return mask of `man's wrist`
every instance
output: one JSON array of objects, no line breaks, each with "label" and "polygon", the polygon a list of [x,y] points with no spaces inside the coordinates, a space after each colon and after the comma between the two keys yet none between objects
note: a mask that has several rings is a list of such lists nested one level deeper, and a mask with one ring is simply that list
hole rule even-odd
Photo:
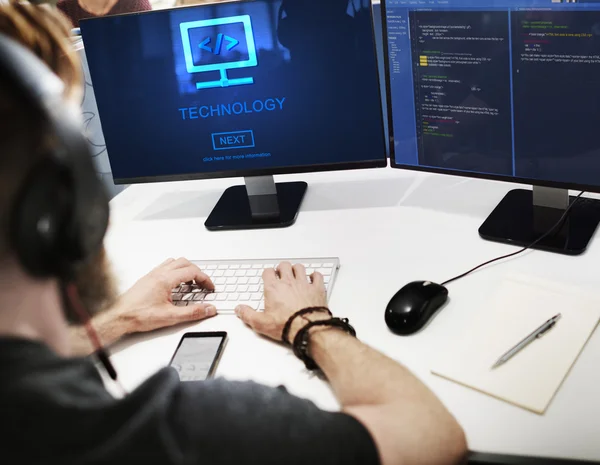
[{"label": "man's wrist", "polygon": [[310,330],[308,350],[308,354],[320,367],[320,354],[327,352],[332,345],[336,345],[339,341],[350,338],[356,340],[356,338],[351,336],[339,327],[327,326],[322,327],[317,327]]},{"label": "man's wrist", "polygon": [[128,316],[128,313],[117,304],[116,304],[95,316],[92,320],[92,324],[95,326],[97,331],[101,336],[103,344],[108,345],[112,344],[123,337],[134,332],[135,324],[135,318]]},{"label": "man's wrist", "polygon": [[[291,326],[289,334],[289,341],[292,345],[298,332],[308,324],[314,321],[328,320],[332,318],[327,313],[314,311],[315,312],[295,318]],[[318,327],[310,330],[310,333],[328,329],[325,327]]]},{"label": "man's wrist", "polygon": [[[125,313],[119,308],[114,306],[106,310],[102,311],[93,317],[90,321],[94,329],[98,335],[103,346],[108,346],[114,343],[122,337],[132,332],[132,326],[127,323],[127,318],[124,317]],[[89,355],[97,349],[89,338],[89,335],[84,325],[76,325],[71,327],[71,341],[72,355],[77,356]]]}]

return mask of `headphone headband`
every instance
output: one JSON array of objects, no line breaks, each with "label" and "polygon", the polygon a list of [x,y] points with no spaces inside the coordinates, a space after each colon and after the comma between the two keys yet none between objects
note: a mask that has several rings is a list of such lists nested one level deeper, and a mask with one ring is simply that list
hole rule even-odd
[{"label": "headphone headband", "polygon": [[64,101],[64,83],[41,60],[25,47],[8,37],[0,34],[0,81],[16,92],[22,100],[33,112],[37,112],[46,124],[45,128],[53,135],[56,142],[42,159],[34,165],[23,185],[12,208],[10,238],[13,246],[24,268],[32,275],[39,277],[55,276],[65,278],[72,275],[74,268],[91,257],[101,246],[108,224],[109,211],[107,194],[95,172],[88,144],[81,131],[81,116],[75,108]]}]

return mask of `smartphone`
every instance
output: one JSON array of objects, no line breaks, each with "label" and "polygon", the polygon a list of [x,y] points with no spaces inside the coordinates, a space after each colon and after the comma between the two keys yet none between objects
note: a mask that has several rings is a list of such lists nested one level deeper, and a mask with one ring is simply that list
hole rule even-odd
[{"label": "smartphone", "polygon": [[170,362],[170,366],[176,369],[179,375],[180,381],[186,382],[191,381],[202,381],[213,377],[224,349],[227,338],[227,332],[200,332],[198,333],[186,333],[182,338]]}]

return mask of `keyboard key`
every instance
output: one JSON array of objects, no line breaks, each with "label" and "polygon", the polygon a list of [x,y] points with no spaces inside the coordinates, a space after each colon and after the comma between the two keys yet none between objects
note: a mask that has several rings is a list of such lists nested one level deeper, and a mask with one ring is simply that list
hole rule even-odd
[{"label": "keyboard key", "polygon": [[205,302],[212,302],[216,300],[217,296],[215,293],[211,293],[207,295],[206,294],[205,300],[204,298]]},{"label": "keyboard key", "polygon": [[246,276],[246,271],[244,270],[238,270],[235,272],[235,276],[237,277],[241,277]]},{"label": "keyboard key", "polygon": [[334,267],[333,263],[325,263],[324,265],[323,263],[323,268],[332,268]]},{"label": "keyboard key", "polygon": [[219,301],[223,301],[227,300],[228,294],[224,293],[218,293],[220,294],[215,294],[216,296],[216,300]]},{"label": "keyboard key", "polygon": [[257,277],[259,274],[258,270],[253,270],[255,269],[246,271],[245,276],[252,277]]},{"label": "keyboard key", "polygon": [[237,270],[240,269],[240,265],[238,264],[233,264],[231,265],[230,265],[229,269]]},{"label": "keyboard key", "polygon": [[237,293],[229,293],[227,300],[230,301],[235,302],[239,300],[240,295]]},{"label": "keyboard key", "polygon": [[261,278],[257,277],[253,277],[249,279],[249,284],[259,284],[261,282]]},{"label": "keyboard key", "polygon": [[263,269],[263,265],[261,264],[254,264],[256,265],[252,265],[252,269],[260,270]]},{"label": "keyboard key", "polygon": [[182,285],[180,289],[180,292],[184,293],[188,293],[191,292],[192,288],[192,286],[190,285]]},{"label": "keyboard key", "polygon": [[182,299],[184,301],[190,301],[194,299],[195,294],[193,293],[189,293],[185,295],[184,295]]},{"label": "keyboard key", "polygon": [[224,275],[227,277],[231,277],[235,276],[235,271],[233,270],[227,270]]},{"label": "keyboard key", "polygon": [[172,294],[172,300],[175,301],[181,301],[183,299],[183,295],[185,294],[179,293],[174,293],[176,294]]},{"label": "keyboard key", "polygon": [[207,294],[205,293],[197,293],[196,295],[195,293],[193,300],[196,301],[204,301]]},{"label": "keyboard key", "polygon": [[225,292],[230,293],[235,292],[237,286],[235,285],[229,285],[225,287]]},{"label": "keyboard key", "polygon": [[330,282],[331,278],[330,276],[324,276],[324,283],[327,284]]},{"label": "keyboard key", "polygon": [[260,301],[262,299],[263,295],[262,293],[253,293],[251,296],[251,300],[254,301]]},{"label": "keyboard key", "polygon": [[239,298],[243,301],[250,301],[251,295],[248,293],[242,293]]},{"label": "keyboard key", "polygon": [[307,268],[306,271],[307,275],[309,276],[315,272],[316,271],[312,268]]},{"label": "keyboard key", "polygon": [[249,264],[245,264],[241,266],[241,269],[247,270],[252,268],[253,267]]},{"label": "keyboard key", "polygon": [[218,270],[214,272],[213,277],[220,277],[224,276],[224,271],[222,270]]},{"label": "keyboard key", "polygon": [[227,265],[219,265],[218,268],[220,270],[225,270],[229,269],[229,266]]},{"label": "keyboard key", "polygon": [[219,285],[226,284],[226,282],[227,278],[223,277],[219,277],[221,278],[217,278],[214,280],[214,284]]},{"label": "keyboard key", "polygon": [[180,290],[181,286],[179,286],[177,287],[173,289],[172,288],[172,293],[176,293],[180,292]]},{"label": "keyboard key", "polygon": [[322,268],[317,271],[319,272],[324,276],[331,276],[333,269],[331,268]]},{"label": "keyboard key", "polygon": [[249,285],[238,285],[236,291],[237,292],[243,293],[248,292]]},{"label": "keyboard key", "polygon": [[322,264],[320,263],[314,263],[310,265],[310,268],[314,268],[317,269],[322,267]]},{"label": "keyboard key", "polygon": [[234,277],[229,277],[231,278],[226,278],[226,284],[230,285],[233,284],[237,284],[237,279]]},{"label": "keyboard key", "polygon": [[252,293],[259,292],[259,290],[260,286],[257,284],[255,285],[253,285],[249,286],[248,291]]},{"label": "keyboard key", "polygon": [[215,270],[217,269],[217,265],[212,264],[210,265],[206,265],[205,268],[207,270]]},{"label": "keyboard key", "polygon": [[184,307],[188,306],[189,301],[177,301],[179,302],[175,302],[175,306],[180,307]]},{"label": "keyboard key", "polygon": [[248,284],[249,280],[249,278],[245,277],[241,277],[240,279],[239,277],[237,283],[240,284]]}]

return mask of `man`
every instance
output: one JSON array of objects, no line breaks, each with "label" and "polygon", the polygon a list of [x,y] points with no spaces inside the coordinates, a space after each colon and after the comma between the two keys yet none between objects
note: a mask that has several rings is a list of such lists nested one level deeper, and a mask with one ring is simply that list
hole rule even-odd
[{"label": "man", "polygon": [[[309,349],[303,355],[318,365],[330,382],[343,410],[338,413],[328,413],[279,389],[271,389],[251,383],[237,383],[215,380],[199,383],[180,383],[175,371],[167,367],[120,401],[108,395],[92,362],[74,357],[66,316],[56,279],[35,279],[27,274],[17,259],[7,238],[11,205],[29,167],[44,157],[42,148],[48,136],[27,112],[27,103],[19,101],[3,82],[0,86],[0,232],[0,412],[3,457],[15,457],[20,463],[95,464],[290,464],[369,464],[438,465],[461,463],[467,450],[462,430],[436,397],[403,367],[347,334],[348,327],[334,327],[326,311],[310,309],[327,305],[322,275],[314,274],[310,283],[302,266],[285,263],[264,273],[266,310],[262,314],[244,306],[237,309],[238,317],[257,332],[280,342],[285,331],[290,342],[305,335]],[[169,290],[179,283],[194,280],[209,290],[213,284],[197,267],[185,260],[168,260],[113,303],[110,280],[103,252],[99,254],[77,278],[77,288],[88,311],[111,306],[110,314],[141,321],[150,329],[165,323],[152,321],[152,315],[179,311],[168,301]],[[12,0],[0,9],[0,31],[30,48],[62,78],[66,86],[65,99],[77,98],[79,90],[78,64],[67,44],[67,26],[51,12]],[[213,314],[213,308],[195,306],[193,319]],[[290,318],[301,309],[309,310],[302,317]],[[313,322],[324,322],[324,326],[307,327]],[[105,334],[105,342],[115,336]]]}]

